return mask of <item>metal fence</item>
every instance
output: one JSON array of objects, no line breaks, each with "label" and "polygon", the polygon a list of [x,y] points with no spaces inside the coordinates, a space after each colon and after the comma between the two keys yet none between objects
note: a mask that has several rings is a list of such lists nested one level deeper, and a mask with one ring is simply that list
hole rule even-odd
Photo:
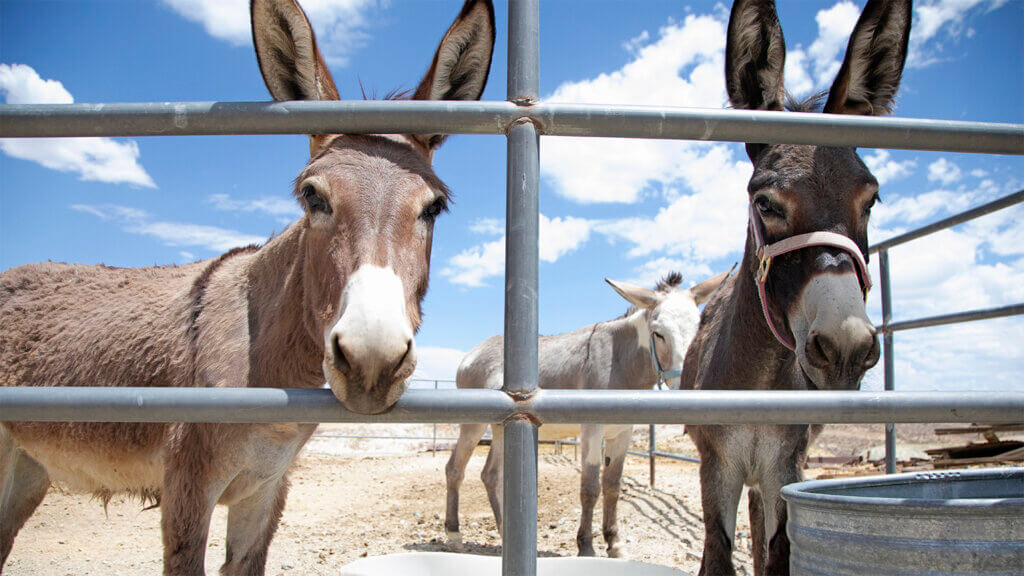
[{"label": "metal fence", "polygon": [[[109,136],[300,133],[454,133],[507,134],[507,221],[504,390],[409,390],[386,415],[365,416],[346,412],[328,390],[257,389],[62,388],[58,387],[0,388],[0,420],[89,421],[286,422],[486,422],[505,426],[504,516],[502,574],[535,576],[537,543],[537,426],[543,423],[696,424],[792,423],[1016,422],[1024,411],[1024,391],[993,394],[962,392],[937,393],[662,391],[537,391],[537,355],[539,134],[559,135],[770,142],[1011,154],[1024,154],[1024,126],[1016,125],[698,109],[548,104],[539,102],[539,0],[511,0],[509,9],[508,102],[329,102],[11,105],[0,106],[0,137]],[[886,317],[882,326],[887,337],[900,327]]]}]

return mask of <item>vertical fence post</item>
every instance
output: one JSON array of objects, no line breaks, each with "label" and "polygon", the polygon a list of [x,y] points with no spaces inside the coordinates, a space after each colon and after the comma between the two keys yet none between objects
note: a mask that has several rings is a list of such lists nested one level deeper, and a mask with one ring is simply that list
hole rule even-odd
[{"label": "vertical fence post", "polygon": [[[538,370],[538,279],[539,189],[539,137],[533,122],[516,121],[508,131],[507,149],[508,155],[507,178],[505,308],[504,390],[518,400],[529,397],[536,391]],[[537,454],[538,429],[534,422],[526,418],[512,418],[504,423],[504,447],[502,576],[535,576],[537,568]],[[539,101],[539,0],[509,0],[508,76],[507,99],[525,107]]]},{"label": "vertical fence post", "polygon": [[655,425],[651,424],[649,427],[649,445],[648,449],[649,469],[649,484],[652,489],[655,485],[655,464],[656,438]]},{"label": "vertical fence post", "polygon": [[[436,421],[433,425],[433,456],[436,457],[438,451],[437,440],[437,424]],[[438,390],[438,380],[434,379],[434,391]]]},{"label": "vertical fence post", "polygon": [[[888,392],[894,390],[894,365],[893,334],[889,327],[892,317],[890,272],[887,248],[878,251],[880,271],[882,310],[884,388]],[[893,474],[896,470],[896,444],[894,424],[888,422],[885,426],[885,462],[886,474]]]}]

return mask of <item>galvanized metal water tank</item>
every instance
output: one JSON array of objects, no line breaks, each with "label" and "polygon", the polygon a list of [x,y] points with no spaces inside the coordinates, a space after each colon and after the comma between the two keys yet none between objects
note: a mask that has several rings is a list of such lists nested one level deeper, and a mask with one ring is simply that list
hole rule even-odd
[{"label": "galvanized metal water tank", "polygon": [[1024,468],[994,468],[990,469],[924,472],[861,478],[801,482],[783,487],[782,494],[788,505],[788,533],[791,543],[791,575],[796,576],[823,575],[851,576],[856,575],[991,575],[1024,574]]}]

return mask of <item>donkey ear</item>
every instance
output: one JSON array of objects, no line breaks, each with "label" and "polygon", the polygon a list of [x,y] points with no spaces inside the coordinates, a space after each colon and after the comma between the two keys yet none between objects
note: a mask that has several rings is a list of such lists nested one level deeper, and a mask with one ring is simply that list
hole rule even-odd
[{"label": "donkey ear", "polygon": [[891,112],[893,101],[898,88],[907,55],[912,15],[911,0],[869,0],[851,34],[845,58],[829,93],[824,112],[839,114],[882,115]]},{"label": "donkey ear", "polygon": [[659,292],[645,288],[615,281],[605,278],[605,280],[619,295],[638,308],[652,308],[656,306],[664,299],[665,295]]},{"label": "donkey ear", "polygon": [[[479,100],[483,93],[489,73],[495,39],[495,21],[494,8],[491,0],[466,0],[462,10],[441,41],[430,67],[413,95],[413,100]],[[442,143],[447,135],[420,135],[416,137],[432,150]]]},{"label": "donkey ear", "polygon": [[707,279],[699,284],[690,289],[691,294],[698,306],[708,301],[721,285],[730,275],[736,266],[735,263],[731,269]]},{"label": "donkey ear", "polygon": [[253,39],[258,61],[266,86],[276,101],[298,100],[338,100],[339,96],[332,78],[317,47],[315,36],[306,15],[294,0],[252,0],[250,5]]},{"label": "donkey ear", "polygon": [[731,105],[737,109],[762,110],[783,110],[785,97],[784,80],[785,45],[781,27],[777,15],[774,0],[736,0],[732,7],[728,29],[725,62],[726,84]]}]

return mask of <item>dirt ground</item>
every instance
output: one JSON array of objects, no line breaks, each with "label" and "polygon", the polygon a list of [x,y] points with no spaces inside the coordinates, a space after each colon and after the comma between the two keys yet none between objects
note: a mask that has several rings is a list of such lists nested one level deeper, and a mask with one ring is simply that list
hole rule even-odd
[{"label": "dirt ground", "polygon": [[[430,426],[382,426],[324,425],[297,460],[291,475],[292,487],[282,522],[270,549],[267,574],[337,574],[340,566],[364,556],[413,551],[448,551],[443,528],[446,452],[430,452],[431,440],[354,440],[336,437],[345,434],[431,435]],[[144,510],[139,502],[116,496],[105,513],[102,504],[86,495],[69,494],[52,487],[49,495],[18,536],[4,573],[10,576],[43,575],[147,575],[160,573],[162,556],[159,527],[159,510]],[[619,509],[620,527],[632,559],[672,566],[694,575],[698,570],[703,539],[697,465],[661,458],[657,462],[657,488],[648,487],[648,463],[644,458],[628,457]],[[579,509],[579,462],[572,446],[562,446],[560,455],[552,445],[540,447],[538,551],[545,556],[574,556]],[[462,492],[461,513],[465,552],[500,555],[500,541],[479,476],[488,447],[480,446],[470,462]],[[832,426],[819,438],[810,455],[849,455],[882,442],[882,426]],[[227,508],[217,507],[208,542],[207,569],[212,575],[223,561]],[[695,456],[695,450],[679,425],[658,427],[658,449]],[[740,574],[750,574],[749,531],[744,504],[740,505],[735,558]],[[930,426],[898,427],[901,442],[937,444]],[[646,450],[646,427],[636,427],[634,449]],[[452,426],[438,427],[442,445],[456,430]],[[604,546],[598,534],[594,545],[603,556]],[[600,531],[600,511],[595,514],[595,533]]]}]

